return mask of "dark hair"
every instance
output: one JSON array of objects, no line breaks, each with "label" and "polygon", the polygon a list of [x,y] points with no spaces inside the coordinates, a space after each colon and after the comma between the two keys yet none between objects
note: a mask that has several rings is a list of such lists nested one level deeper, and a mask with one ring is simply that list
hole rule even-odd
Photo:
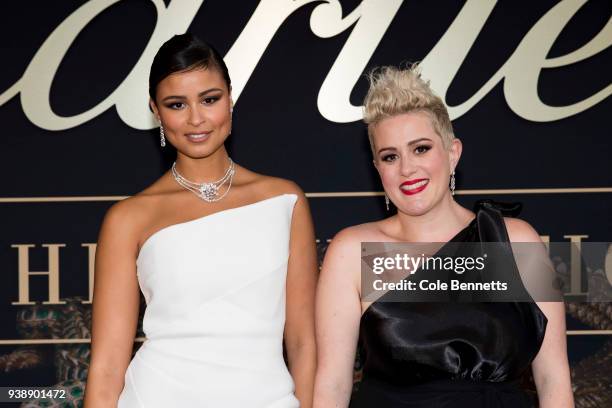
[{"label": "dark hair", "polygon": [[162,80],[173,73],[201,69],[213,68],[218,70],[222,74],[229,91],[231,88],[231,82],[227,68],[221,56],[215,48],[190,33],[184,33],[186,34],[176,35],[162,45],[155,56],[151,68],[149,78],[149,94],[153,101],[155,101],[157,86]]}]

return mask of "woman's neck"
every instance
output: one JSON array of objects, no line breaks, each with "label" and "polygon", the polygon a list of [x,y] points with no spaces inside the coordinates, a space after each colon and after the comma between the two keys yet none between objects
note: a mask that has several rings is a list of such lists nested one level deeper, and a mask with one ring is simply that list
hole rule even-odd
[{"label": "woman's neck", "polygon": [[219,149],[209,156],[202,158],[192,158],[180,153],[177,153],[176,168],[180,175],[192,182],[200,183],[211,182],[218,180],[226,173],[230,164],[227,152],[223,145]]},{"label": "woman's neck", "polygon": [[473,213],[456,203],[452,197],[449,195],[441,199],[443,200],[425,214],[414,216],[399,212],[395,218],[395,230],[398,237],[407,242],[447,242],[459,231],[467,225],[474,217]]}]

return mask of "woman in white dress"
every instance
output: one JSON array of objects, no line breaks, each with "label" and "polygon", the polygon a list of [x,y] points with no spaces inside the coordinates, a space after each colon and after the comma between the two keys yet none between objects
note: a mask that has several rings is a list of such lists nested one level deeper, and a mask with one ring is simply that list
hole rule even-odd
[{"label": "woman in white dress", "polygon": [[[100,233],[96,257],[93,314],[92,351],[85,400],[86,407],[281,407],[311,407],[316,355],[313,312],[317,270],[313,227],[307,201],[302,191],[291,181],[256,174],[232,162],[223,144],[231,130],[232,106],[230,78],[222,58],[212,47],[189,34],[175,36],[161,47],[150,70],[150,106],[160,123],[160,144],[171,143],[177,150],[177,160],[169,171],[141,193],[115,204],[106,215]],[[143,324],[146,340],[130,362],[138,316],[140,289],[147,303]],[[288,369],[283,358],[283,338],[287,354]]]}]

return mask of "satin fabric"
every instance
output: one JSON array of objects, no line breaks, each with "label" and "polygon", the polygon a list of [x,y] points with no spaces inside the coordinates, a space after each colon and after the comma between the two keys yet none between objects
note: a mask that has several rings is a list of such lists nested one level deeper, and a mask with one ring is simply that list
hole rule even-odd
[{"label": "satin fabric", "polygon": [[[373,407],[390,408],[446,407],[450,408],[469,407],[530,407],[531,403],[519,386],[519,380],[528,370],[539,350],[545,334],[547,318],[534,302],[400,302],[390,302],[384,294],[363,313],[360,324],[360,353],[363,359],[363,379],[351,401],[351,408]],[[509,242],[502,213],[516,215],[517,208],[499,205],[490,201],[482,201],[477,204],[475,219],[450,241],[457,242]],[[509,258],[503,262],[513,268],[504,268],[504,273],[515,273],[514,278],[520,278],[510,251]]]}]

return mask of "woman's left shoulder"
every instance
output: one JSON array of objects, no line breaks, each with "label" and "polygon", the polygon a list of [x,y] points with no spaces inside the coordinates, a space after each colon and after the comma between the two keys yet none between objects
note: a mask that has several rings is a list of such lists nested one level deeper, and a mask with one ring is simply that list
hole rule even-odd
[{"label": "woman's left shoulder", "polygon": [[521,219],[517,218],[508,217],[504,217],[504,221],[508,232],[508,236],[511,242],[541,242],[541,238],[535,229],[527,222]]},{"label": "woman's left shoulder", "polygon": [[294,182],[290,180],[277,177],[259,175],[255,181],[260,191],[265,191],[265,195],[270,196],[274,196],[286,194],[293,194],[299,198],[305,198],[305,195],[301,188]]}]

